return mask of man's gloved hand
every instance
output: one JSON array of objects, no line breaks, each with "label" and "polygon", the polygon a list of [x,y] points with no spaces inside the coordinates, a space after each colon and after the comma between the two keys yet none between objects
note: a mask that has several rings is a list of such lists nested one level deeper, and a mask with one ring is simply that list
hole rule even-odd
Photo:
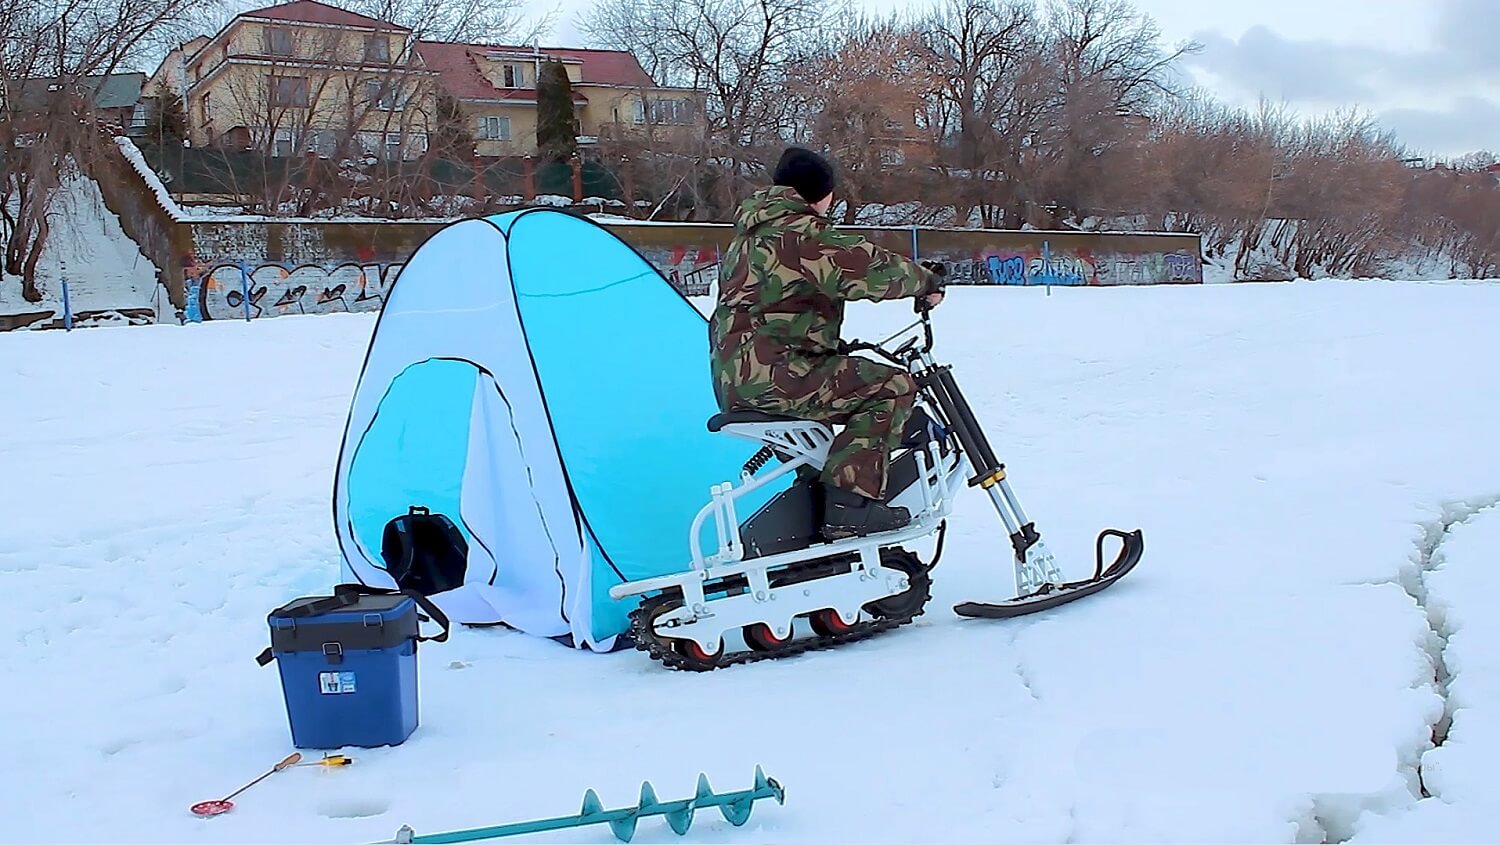
[{"label": "man's gloved hand", "polygon": [[943,299],[947,273],[946,265],[940,262],[933,261],[921,262],[921,266],[932,274],[933,280],[928,292],[917,297],[914,304],[914,310],[918,312],[929,310],[939,304]]}]

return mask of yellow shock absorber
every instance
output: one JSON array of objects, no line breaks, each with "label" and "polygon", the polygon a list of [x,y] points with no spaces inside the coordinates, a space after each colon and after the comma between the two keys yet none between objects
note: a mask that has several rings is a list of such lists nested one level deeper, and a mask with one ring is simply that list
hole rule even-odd
[{"label": "yellow shock absorber", "polygon": [[997,484],[1002,480],[1006,478],[1006,474],[1003,468],[997,470],[987,477],[980,481],[981,488],[986,489],[990,488]]}]

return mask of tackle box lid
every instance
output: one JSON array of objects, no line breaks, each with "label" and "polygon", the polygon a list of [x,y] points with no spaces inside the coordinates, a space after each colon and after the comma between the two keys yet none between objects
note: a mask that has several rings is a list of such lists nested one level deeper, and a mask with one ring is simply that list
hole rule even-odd
[{"label": "tackle box lid", "polygon": [[343,649],[374,649],[389,648],[418,637],[420,620],[417,606],[410,596],[399,594],[360,595],[337,606],[321,609],[314,607],[319,603],[332,603],[329,596],[300,597],[269,614],[272,652],[322,651],[325,644],[337,642]]}]

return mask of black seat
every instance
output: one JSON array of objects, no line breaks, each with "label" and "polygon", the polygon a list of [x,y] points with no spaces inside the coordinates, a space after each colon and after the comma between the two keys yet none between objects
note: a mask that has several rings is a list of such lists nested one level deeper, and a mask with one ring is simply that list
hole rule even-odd
[{"label": "black seat", "polygon": [[727,425],[751,423],[804,422],[802,418],[747,409],[737,409],[717,414],[709,419],[707,425],[709,431],[717,432]]}]

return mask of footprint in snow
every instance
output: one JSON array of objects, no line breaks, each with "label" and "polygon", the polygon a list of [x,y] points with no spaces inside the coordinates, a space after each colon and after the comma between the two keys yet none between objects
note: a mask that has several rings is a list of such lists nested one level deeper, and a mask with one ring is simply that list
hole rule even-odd
[{"label": "footprint in snow", "polygon": [[364,818],[382,815],[390,809],[390,802],[382,799],[374,798],[361,798],[347,797],[324,802],[319,811],[326,817],[335,819],[348,818]]},{"label": "footprint in snow", "polygon": [[131,748],[144,744],[145,740],[138,737],[130,737],[126,738],[118,738],[102,745],[99,750],[103,756],[111,757],[121,753]]}]

